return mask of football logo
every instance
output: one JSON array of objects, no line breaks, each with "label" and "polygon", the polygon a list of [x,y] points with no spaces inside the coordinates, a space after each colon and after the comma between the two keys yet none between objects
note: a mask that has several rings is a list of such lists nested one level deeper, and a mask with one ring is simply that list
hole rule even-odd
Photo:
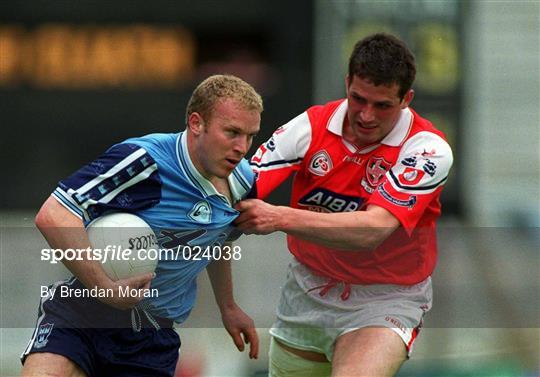
[{"label": "football logo", "polygon": [[266,144],[266,148],[272,152],[275,151],[276,146],[275,143],[274,136],[272,136],[268,141]]},{"label": "football logo", "polygon": [[388,172],[391,166],[391,163],[387,161],[382,157],[371,157],[368,162],[366,168],[366,177],[369,183],[373,188],[379,185],[387,172]]},{"label": "football logo", "polygon": [[419,183],[423,177],[425,173],[421,170],[409,167],[407,167],[398,177],[399,181],[401,184],[410,186],[411,185],[415,185]]},{"label": "football logo", "polygon": [[199,223],[206,224],[210,224],[211,220],[212,213],[210,205],[207,201],[199,201],[191,210],[188,215],[191,219]]},{"label": "football logo", "polygon": [[340,194],[324,188],[315,188],[299,200],[298,204],[307,207],[307,209],[316,212],[347,212],[356,211],[361,205],[363,199],[359,197],[344,195]]},{"label": "football logo", "polygon": [[43,348],[47,343],[54,326],[55,325],[50,323],[46,323],[39,326],[36,341],[34,344],[34,348]]},{"label": "football logo", "polygon": [[308,169],[310,172],[318,176],[323,176],[327,174],[331,170],[333,166],[332,161],[330,157],[326,151],[322,150],[313,155],[310,161]]}]

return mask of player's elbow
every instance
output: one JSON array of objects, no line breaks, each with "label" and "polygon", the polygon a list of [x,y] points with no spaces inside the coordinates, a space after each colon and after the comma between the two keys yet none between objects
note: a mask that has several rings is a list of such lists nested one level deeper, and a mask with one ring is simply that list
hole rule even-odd
[{"label": "player's elbow", "polygon": [[50,213],[47,208],[42,207],[36,215],[34,221],[35,224],[37,228],[41,231],[52,226],[53,226],[53,220],[50,215]]},{"label": "player's elbow", "polygon": [[57,222],[61,218],[56,215],[58,203],[53,197],[49,197],[42,206],[38,212],[35,217],[34,222],[37,228],[42,232],[48,228],[58,226]]},{"label": "player's elbow", "polygon": [[361,240],[362,244],[362,248],[368,251],[373,251],[379,247],[386,239],[389,235],[387,230],[383,229],[375,228],[369,235],[365,237]]},{"label": "player's elbow", "polygon": [[385,239],[379,234],[375,231],[371,230],[368,232],[360,232],[352,237],[351,237],[346,241],[342,238],[334,240],[331,244],[328,245],[344,251],[358,251],[367,252],[374,251]]},{"label": "player's elbow", "polygon": [[358,233],[363,236],[362,241],[364,244],[364,248],[372,251],[379,247],[400,225],[399,220],[394,215],[384,208],[376,206],[370,206],[365,213],[362,231]]},{"label": "player's elbow", "polygon": [[330,246],[347,251],[354,251],[371,252],[378,248],[390,235],[394,230],[393,228],[379,227],[363,227],[358,229],[353,233],[347,236],[332,240],[332,244]]}]

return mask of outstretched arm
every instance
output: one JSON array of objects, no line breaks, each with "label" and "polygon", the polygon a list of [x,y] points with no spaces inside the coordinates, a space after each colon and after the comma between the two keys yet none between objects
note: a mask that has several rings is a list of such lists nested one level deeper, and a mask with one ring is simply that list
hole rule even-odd
[{"label": "outstretched arm", "polygon": [[366,211],[360,211],[336,213],[321,213],[281,206],[275,206],[259,200],[250,199],[239,203],[234,207],[242,213],[235,223],[239,229],[248,234],[267,234],[277,231],[281,231],[325,246],[347,250],[356,250],[361,249],[372,250],[385,240],[400,224],[399,220],[387,210],[375,205],[369,205]]},{"label": "outstretched arm", "polygon": [[250,347],[249,358],[258,358],[259,339],[253,321],[234,301],[231,268],[231,262],[222,259],[214,261],[208,265],[207,272],[210,279],[216,302],[220,310],[224,326],[232,338],[239,351],[243,351],[245,343],[249,343]]}]

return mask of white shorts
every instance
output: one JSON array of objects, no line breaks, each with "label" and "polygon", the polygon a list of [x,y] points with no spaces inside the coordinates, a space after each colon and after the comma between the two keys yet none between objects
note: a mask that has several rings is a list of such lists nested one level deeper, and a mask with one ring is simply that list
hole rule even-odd
[{"label": "white shorts", "polygon": [[386,327],[396,332],[404,342],[410,356],[414,341],[421,327],[423,316],[432,307],[432,294],[431,277],[413,286],[389,285],[350,285],[313,274],[308,268],[294,259],[289,266],[286,284],[283,288],[277,312],[277,319],[269,333],[291,347],[325,354],[328,360],[332,360],[335,342],[340,335],[365,327]]}]

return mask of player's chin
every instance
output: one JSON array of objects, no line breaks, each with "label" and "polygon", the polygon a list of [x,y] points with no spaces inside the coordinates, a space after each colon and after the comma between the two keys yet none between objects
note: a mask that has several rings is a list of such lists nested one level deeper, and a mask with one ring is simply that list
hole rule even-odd
[{"label": "player's chin", "polygon": [[228,178],[229,176],[233,171],[236,166],[232,167],[228,166],[223,166],[223,167],[216,171],[214,175],[222,179]]},{"label": "player's chin", "polygon": [[358,132],[359,133],[356,133],[357,142],[360,144],[366,145],[374,143],[378,141],[379,140],[379,136],[377,132],[362,133]]}]

